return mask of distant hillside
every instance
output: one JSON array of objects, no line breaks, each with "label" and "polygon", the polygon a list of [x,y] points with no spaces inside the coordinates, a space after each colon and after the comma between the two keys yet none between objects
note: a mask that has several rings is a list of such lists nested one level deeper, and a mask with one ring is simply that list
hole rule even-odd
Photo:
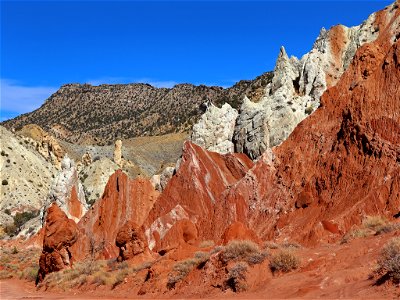
[{"label": "distant hillside", "polygon": [[149,136],[183,132],[190,130],[192,125],[196,122],[202,113],[201,105],[206,101],[210,101],[217,105],[227,102],[234,107],[239,107],[245,94],[255,101],[262,97],[264,88],[271,80],[273,72],[267,72],[253,80],[243,80],[231,87],[226,89],[221,87],[200,85],[196,86],[189,84],[179,84],[171,88],[156,88],[148,84],[123,84],[94,86],[87,84],[68,84],[63,86],[55,93],[49,97],[39,109],[2,123],[4,127],[17,129],[28,124],[37,124],[57,137],[73,143],[98,144],[109,144],[117,138],[128,138],[140,136]]}]

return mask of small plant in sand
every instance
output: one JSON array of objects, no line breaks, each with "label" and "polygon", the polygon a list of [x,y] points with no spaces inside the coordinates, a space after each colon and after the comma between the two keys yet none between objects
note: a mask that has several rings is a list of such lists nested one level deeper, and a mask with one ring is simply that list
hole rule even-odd
[{"label": "small plant in sand", "polygon": [[381,280],[383,281],[391,279],[395,283],[400,283],[400,237],[396,237],[389,242],[385,245],[378,260],[378,268],[376,272],[377,274],[381,275]]},{"label": "small plant in sand", "polygon": [[229,243],[222,251],[221,257],[223,262],[226,263],[233,260],[238,260],[245,261],[251,265],[262,263],[265,259],[266,253],[262,252],[257,244],[251,241],[245,240],[234,240]]},{"label": "small plant in sand", "polygon": [[236,262],[228,271],[228,278],[225,283],[225,284],[235,292],[241,292],[247,290],[246,279],[246,274],[248,271],[249,265],[245,262],[240,261],[242,262]]},{"label": "small plant in sand", "polygon": [[272,256],[270,260],[270,265],[269,265],[272,272],[289,272],[298,268],[300,264],[300,260],[299,259],[292,251],[286,250],[282,250]]}]

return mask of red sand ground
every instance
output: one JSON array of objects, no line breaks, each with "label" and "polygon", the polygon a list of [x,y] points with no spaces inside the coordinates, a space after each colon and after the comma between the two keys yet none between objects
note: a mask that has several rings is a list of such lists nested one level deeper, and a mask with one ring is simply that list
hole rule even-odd
[{"label": "red sand ground", "polygon": [[236,298],[243,299],[247,298],[256,299],[302,298],[349,299],[398,299],[400,295],[400,287],[388,282],[381,285],[374,285],[377,279],[370,279],[383,245],[392,238],[399,235],[399,231],[392,233],[356,239],[346,244],[324,244],[314,248],[302,248],[294,251],[301,259],[301,268],[291,273],[273,276],[268,269],[268,261],[251,269],[247,275],[248,291],[240,293],[235,293],[230,290],[222,291],[218,288],[212,287],[209,283],[205,283],[200,271],[195,270],[174,289],[163,293],[138,296],[133,293],[134,288],[129,282],[122,284],[112,291],[109,287],[101,286],[89,291],[82,292],[78,290],[58,293],[51,291],[37,291],[33,283],[14,279],[0,281],[1,299],[105,299],[166,298]]}]

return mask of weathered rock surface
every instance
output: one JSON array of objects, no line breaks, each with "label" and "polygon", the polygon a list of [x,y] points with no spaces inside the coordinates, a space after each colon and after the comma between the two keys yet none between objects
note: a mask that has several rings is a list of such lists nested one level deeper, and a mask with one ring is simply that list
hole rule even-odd
[{"label": "weathered rock surface", "polygon": [[147,239],[145,238],[144,231],[143,227],[138,226],[135,222],[129,220],[126,224],[121,227],[117,234],[115,242],[116,245],[119,249],[119,253],[118,260],[120,261],[132,259],[133,257],[145,252],[147,249],[148,251]]},{"label": "weathered rock surface", "polygon": [[[180,166],[168,184],[150,212],[149,216],[144,224],[150,248],[156,250],[160,248],[163,239],[174,224],[183,219],[187,219],[194,223],[198,230],[200,238],[211,239],[215,237],[211,226],[211,221],[214,214],[214,208],[219,198],[226,188],[233,185],[246,174],[246,173],[253,165],[252,161],[244,154],[229,154],[223,155],[213,152],[209,152],[202,148],[190,142],[185,142]],[[169,246],[163,243],[164,248]]]},{"label": "weathered rock surface", "polygon": [[101,197],[104,191],[106,185],[110,177],[119,167],[119,166],[107,158],[102,158],[98,160],[83,168],[79,173],[79,177],[82,184],[85,196],[86,202],[92,204]]},{"label": "weathered rock surface", "polygon": [[280,237],[285,236],[307,243],[313,243],[332,233],[324,229],[323,222],[327,221],[338,226],[338,231],[346,232],[354,223],[360,223],[364,215],[378,215],[383,214],[390,218],[399,213],[400,201],[400,91],[399,87],[400,75],[399,55],[400,13],[397,3],[374,15],[374,23],[379,33],[375,41],[360,47],[357,51],[352,62],[337,84],[326,91],[322,97],[320,108],[308,118],[299,124],[287,140],[272,151],[265,152],[251,171],[227,192],[222,207],[217,209],[216,215],[223,213],[225,225],[220,225],[222,229],[234,221],[240,221],[252,228],[263,238]]},{"label": "weathered rock surface", "polygon": [[71,251],[78,260],[90,256],[97,258],[110,258],[119,256],[119,248],[115,245],[117,234],[124,225],[129,222],[134,223],[138,226],[142,225],[159,194],[153,187],[149,180],[141,178],[130,180],[127,175],[118,169],[110,178],[107,184],[101,199],[97,200],[91,208],[80,221],[78,225],[82,233],[82,236]]},{"label": "weathered rock surface", "polygon": [[47,209],[52,203],[56,203],[66,214],[70,218],[77,222],[79,221],[81,217],[85,214],[88,208],[85,198],[83,187],[79,179],[77,169],[74,162],[65,155],[61,163],[61,170],[54,180],[41,212],[42,219],[44,219],[44,215]]},{"label": "weathered rock surface", "polygon": [[362,45],[377,39],[379,32],[379,25],[375,14],[372,14],[362,25],[349,28],[341,25],[333,27],[329,30],[322,29],[310,52],[304,55],[300,60],[295,57],[289,58],[284,48],[281,48],[276,64],[272,81],[266,86],[264,96],[258,103],[245,98],[239,112],[233,139],[236,152],[244,152],[254,159],[258,157],[268,148],[278,145],[284,141],[299,123],[318,108],[321,96],[328,87],[334,86],[350,63],[357,49]]},{"label": "weathered rock surface", "polygon": [[35,124],[24,125],[20,130],[16,131],[18,135],[24,136],[24,142],[32,145],[45,159],[49,161],[59,169],[61,168],[61,162],[65,154],[65,152],[59,144],[57,140],[52,136],[46,132],[39,126]]},{"label": "weathered rock surface", "polygon": [[17,212],[39,210],[43,205],[50,188],[52,177],[56,174],[57,170],[51,163],[47,161],[30,145],[25,143],[23,139],[0,126],[0,135],[1,139],[0,148],[0,171],[1,183],[0,210],[4,212],[5,209],[9,209],[13,215]]},{"label": "weathered rock surface", "polygon": [[69,219],[61,209],[54,203],[48,208],[44,228],[44,233],[43,248],[39,263],[38,281],[42,281],[47,274],[67,268],[72,266],[71,254],[69,249],[77,240],[79,231],[77,226],[73,220]]},{"label": "weathered rock surface", "polygon": [[150,180],[152,184],[157,191],[162,192],[165,188],[169,181],[171,179],[175,172],[175,167],[167,167],[160,173],[162,174],[157,174],[152,176],[151,180]]},{"label": "weathered rock surface", "polygon": [[120,140],[116,140],[114,146],[114,153],[113,155],[114,161],[117,165],[121,167],[122,165],[122,141]]},{"label": "weathered rock surface", "polygon": [[192,142],[210,151],[217,152],[222,154],[234,152],[234,145],[232,141],[236,120],[238,114],[237,110],[232,108],[227,102],[220,109],[211,103],[209,103],[205,112],[197,123],[193,127],[193,131],[191,137]]}]

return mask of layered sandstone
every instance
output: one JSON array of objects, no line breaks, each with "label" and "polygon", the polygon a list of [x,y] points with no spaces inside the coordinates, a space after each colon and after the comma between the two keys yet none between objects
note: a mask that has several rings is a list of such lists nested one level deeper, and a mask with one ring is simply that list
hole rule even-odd
[{"label": "layered sandstone", "polygon": [[100,199],[96,201],[89,211],[85,215],[78,224],[82,234],[78,242],[70,252],[78,259],[90,256],[97,258],[110,258],[117,257],[121,251],[115,244],[117,235],[126,223],[133,223],[140,227],[147,216],[159,194],[147,179],[139,178],[132,180],[124,173],[119,169],[110,178]]},{"label": "layered sandstone", "polygon": [[149,216],[144,224],[150,249],[157,249],[161,248],[161,244],[167,248],[171,245],[161,242],[173,225],[183,219],[189,219],[196,227],[199,232],[198,235],[205,239],[215,238],[212,231],[211,221],[214,214],[214,209],[221,194],[229,187],[233,185],[246,174],[246,173],[253,165],[250,159],[244,154],[230,154],[222,155],[215,152],[209,152],[202,148],[190,142],[185,142],[183,150],[182,160],[176,173],[171,179],[161,195],[150,212]]}]

